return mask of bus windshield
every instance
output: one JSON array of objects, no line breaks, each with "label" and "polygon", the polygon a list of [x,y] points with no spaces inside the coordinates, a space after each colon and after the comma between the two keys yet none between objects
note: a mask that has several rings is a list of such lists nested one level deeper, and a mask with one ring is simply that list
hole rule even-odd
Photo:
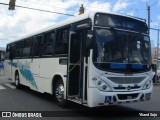
[{"label": "bus windshield", "polygon": [[100,28],[96,28],[95,31],[95,36],[96,41],[94,46],[93,57],[93,62],[96,63],[108,63],[112,62],[117,63],[136,64],[149,64],[151,60],[150,57],[150,42],[149,37],[145,35],[128,32],[118,31],[114,29],[108,29]]}]

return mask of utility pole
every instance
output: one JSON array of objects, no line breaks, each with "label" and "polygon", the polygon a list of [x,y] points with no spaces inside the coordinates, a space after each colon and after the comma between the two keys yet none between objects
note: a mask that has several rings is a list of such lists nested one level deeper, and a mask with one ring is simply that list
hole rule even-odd
[{"label": "utility pole", "polygon": [[155,79],[155,83],[156,85],[158,81],[157,74],[157,70],[159,66],[158,59],[159,55],[158,57],[159,53],[158,55],[159,51],[159,30],[158,28],[158,32],[157,43],[157,48],[156,61],[156,70],[155,75],[156,75]]},{"label": "utility pole", "polygon": [[148,12],[148,31],[150,35],[150,6],[148,4],[147,8]]},{"label": "utility pole", "polygon": [[146,1],[148,13],[148,23],[149,35],[150,33],[150,8],[152,7],[160,1],[160,0],[157,0],[156,2],[151,5],[148,5],[148,2]]}]

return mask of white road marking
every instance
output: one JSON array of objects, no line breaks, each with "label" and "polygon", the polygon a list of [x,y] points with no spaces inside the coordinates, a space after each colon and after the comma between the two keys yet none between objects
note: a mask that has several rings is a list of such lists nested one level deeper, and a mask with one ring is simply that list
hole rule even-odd
[{"label": "white road marking", "polygon": [[6,83],[5,85],[13,89],[17,88],[13,85],[14,84],[9,83]]},{"label": "white road marking", "polygon": [[7,89],[5,88],[4,87],[0,85],[0,90],[3,89]]}]

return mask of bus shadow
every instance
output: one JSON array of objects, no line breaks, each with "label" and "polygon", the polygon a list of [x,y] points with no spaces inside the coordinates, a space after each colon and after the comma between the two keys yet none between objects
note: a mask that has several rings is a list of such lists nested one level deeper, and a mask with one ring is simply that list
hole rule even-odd
[{"label": "bus shadow", "polygon": [[[62,111],[58,111],[57,115],[60,117],[62,116],[67,117],[113,117],[113,116],[117,117],[121,116],[119,117],[129,116],[133,117],[138,115],[137,109],[129,108],[122,105],[113,105],[109,106],[99,107],[90,108],[76,103],[72,102],[69,101],[67,106],[66,108],[62,108]],[[56,105],[56,103],[53,96],[49,94],[45,93],[40,93],[33,90],[25,86],[23,86],[20,90],[26,93],[35,97],[39,97],[37,98],[40,99],[46,102],[48,102],[52,104]]]},{"label": "bus shadow", "polygon": [[[28,87],[23,85],[22,84],[20,89],[17,89],[21,91],[22,91],[34,97],[36,97],[43,100],[48,102],[52,102],[53,104],[54,99],[55,98],[51,95],[47,93],[41,93],[31,89]],[[14,83],[13,84],[14,86]]]}]

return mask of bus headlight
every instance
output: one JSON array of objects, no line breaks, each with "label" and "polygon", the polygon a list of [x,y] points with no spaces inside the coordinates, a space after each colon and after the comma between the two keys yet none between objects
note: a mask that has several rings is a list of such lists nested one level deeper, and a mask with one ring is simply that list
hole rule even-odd
[{"label": "bus headlight", "polygon": [[143,90],[148,89],[150,88],[152,84],[152,80],[150,78],[150,81],[149,79],[143,87]]},{"label": "bus headlight", "polygon": [[111,91],[110,87],[103,81],[100,79],[99,78],[96,82],[96,87],[101,91]]}]

